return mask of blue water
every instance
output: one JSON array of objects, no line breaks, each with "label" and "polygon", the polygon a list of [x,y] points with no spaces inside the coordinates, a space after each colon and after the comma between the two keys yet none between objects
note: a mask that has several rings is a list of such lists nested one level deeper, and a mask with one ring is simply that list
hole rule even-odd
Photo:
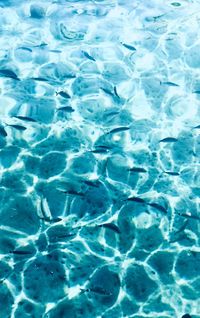
[{"label": "blue water", "polygon": [[200,67],[199,16],[200,4],[198,0],[154,0],[150,1],[114,0],[64,0],[50,1],[0,0],[0,217],[0,318],[156,318],[200,318],[200,200],[200,135],[200,82],[199,71]]}]

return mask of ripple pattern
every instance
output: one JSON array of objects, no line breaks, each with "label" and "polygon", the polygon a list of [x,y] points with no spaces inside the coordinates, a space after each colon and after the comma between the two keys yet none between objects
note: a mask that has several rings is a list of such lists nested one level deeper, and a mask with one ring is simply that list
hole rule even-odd
[{"label": "ripple pattern", "polygon": [[0,231],[0,318],[192,318],[200,318],[200,135],[200,75],[199,1],[181,0],[177,2],[170,0],[135,1],[129,0],[62,0],[50,1],[0,0]]}]

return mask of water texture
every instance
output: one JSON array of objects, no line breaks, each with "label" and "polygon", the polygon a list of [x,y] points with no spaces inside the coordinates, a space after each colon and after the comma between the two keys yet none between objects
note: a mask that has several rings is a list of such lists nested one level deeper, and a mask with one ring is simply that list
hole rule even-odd
[{"label": "water texture", "polygon": [[0,0],[0,237],[0,318],[145,318],[196,318],[200,317],[200,216],[199,212],[200,180],[200,108],[200,34],[199,1],[183,0],[177,2],[168,0],[135,1],[131,0],[64,0],[50,1]]}]

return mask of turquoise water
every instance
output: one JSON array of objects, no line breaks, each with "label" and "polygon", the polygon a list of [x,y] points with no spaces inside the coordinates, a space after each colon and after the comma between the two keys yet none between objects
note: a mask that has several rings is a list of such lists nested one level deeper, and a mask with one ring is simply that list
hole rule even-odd
[{"label": "turquoise water", "polygon": [[96,0],[91,1],[71,0],[44,1],[0,0],[0,9],[0,188],[0,318],[156,318],[200,318],[200,216],[199,212],[200,180],[200,109],[200,55],[199,18],[200,2],[191,0],[169,1]]}]

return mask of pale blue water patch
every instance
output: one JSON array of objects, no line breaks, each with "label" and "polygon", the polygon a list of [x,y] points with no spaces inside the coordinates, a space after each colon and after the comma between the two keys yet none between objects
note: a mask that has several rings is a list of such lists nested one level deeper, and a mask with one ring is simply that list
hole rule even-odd
[{"label": "pale blue water patch", "polygon": [[98,0],[94,1],[68,0],[46,1],[2,0],[0,7],[0,188],[0,318],[146,318],[196,318],[200,317],[200,257],[199,240],[200,220],[199,207],[200,185],[200,142],[199,135],[200,123],[199,100],[200,92],[199,1],[150,1]]}]

